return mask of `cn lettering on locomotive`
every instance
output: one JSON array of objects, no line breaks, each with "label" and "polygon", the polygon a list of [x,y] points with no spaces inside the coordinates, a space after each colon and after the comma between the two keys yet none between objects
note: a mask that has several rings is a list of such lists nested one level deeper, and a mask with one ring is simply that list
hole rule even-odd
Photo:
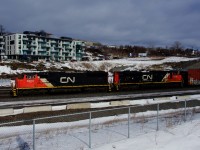
[{"label": "cn lettering on locomotive", "polygon": [[153,75],[143,75],[142,78],[143,81],[152,81],[153,79]]},{"label": "cn lettering on locomotive", "polygon": [[75,77],[60,77],[60,83],[64,83],[62,84],[69,83],[75,83]]}]

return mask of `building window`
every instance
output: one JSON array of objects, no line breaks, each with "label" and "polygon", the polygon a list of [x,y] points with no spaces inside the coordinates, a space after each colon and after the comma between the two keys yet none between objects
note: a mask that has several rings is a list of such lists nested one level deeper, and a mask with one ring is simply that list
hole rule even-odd
[{"label": "building window", "polygon": [[10,45],[12,45],[16,42],[13,40],[11,42],[10,40]]}]

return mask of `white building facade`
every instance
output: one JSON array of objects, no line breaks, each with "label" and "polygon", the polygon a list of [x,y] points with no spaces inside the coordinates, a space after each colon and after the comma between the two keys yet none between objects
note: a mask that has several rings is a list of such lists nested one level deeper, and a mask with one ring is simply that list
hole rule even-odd
[{"label": "white building facade", "polygon": [[27,59],[36,60],[36,61],[41,59],[44,60],[62,61],[75,60],[82,60],[82,57],[84,53],[85,47],[85,43],[82,41],[73,40],[73,39],[65,37],[56,38],[52,38],[50,34],[43,32],[34,32],[26,31],[22,34],[18,34],[18,33],[6,35],[5,38],[5,51],[8,58],[9,59],[25,60]]}]

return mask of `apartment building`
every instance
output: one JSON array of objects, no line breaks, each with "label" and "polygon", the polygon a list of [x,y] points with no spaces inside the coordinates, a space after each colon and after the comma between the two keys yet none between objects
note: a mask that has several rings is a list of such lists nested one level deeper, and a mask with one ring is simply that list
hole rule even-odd
[{"label": "apartment building", "polygon": [[5,57],[5,45],[4,38],[3,34],[0,34],[0,60],[4,59]]},{"label": "apartment building", "polygon": [[85,43],[82,41],[78,41],[71,38],[65,37],[56,38],[51,36],[51,34],[41,31],[42,32],[36,32],[26,31],[22,34],[17,33],[6,35],[5,38],[5,47],[6,51],[5,51],[8,58],[9,59],[24,60],[28,59],[35,60],[47,60],[60,61],[77,60],[81,60],[84,53],[85,47]]}]

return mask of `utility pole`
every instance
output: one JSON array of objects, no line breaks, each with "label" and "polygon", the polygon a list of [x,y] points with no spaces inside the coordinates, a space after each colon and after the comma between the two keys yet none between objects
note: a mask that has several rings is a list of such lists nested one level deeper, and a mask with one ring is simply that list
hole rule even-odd
[{"label": "utility pole", "polygon": [[4,30],[5,30],[3,26],[4,25],[0,25],[0,35],[3,35],[4,34]]}]

